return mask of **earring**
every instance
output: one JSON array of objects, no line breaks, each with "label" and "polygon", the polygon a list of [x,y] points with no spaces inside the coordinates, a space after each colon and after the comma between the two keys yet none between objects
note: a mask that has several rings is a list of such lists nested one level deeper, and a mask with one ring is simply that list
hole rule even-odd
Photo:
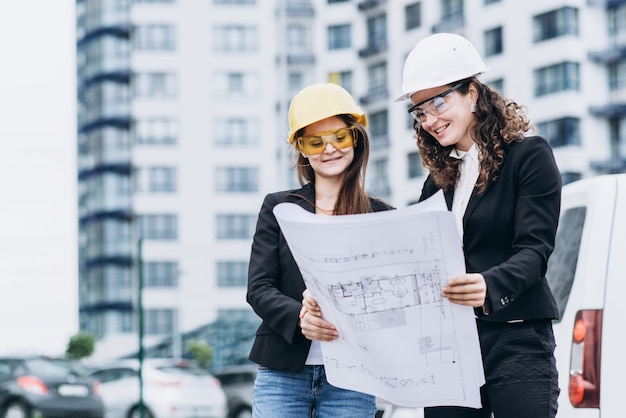
[{"label": "earring", "polygon": [[473,113],[477,112],[476,111],[476,103],[472,103],[470,107],[470,111]]}]

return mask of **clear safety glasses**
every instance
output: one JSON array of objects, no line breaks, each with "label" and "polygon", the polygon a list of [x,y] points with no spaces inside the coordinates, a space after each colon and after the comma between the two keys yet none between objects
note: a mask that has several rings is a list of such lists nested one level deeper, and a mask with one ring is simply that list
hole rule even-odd
[{"label": "clear safety glasses", "polygon": [[300,151],[309,155],[314,155],[323,153],[329,143],[337,150],[347,148],[356,144],[356,129],[354,126],[350,126],[333,131],[329,131],[317,133],[314,135],[305,136],[297,138]]},{"label": "clear safety glasses", "polygon": [[408,111],[420,125],[427,121],[428,115],[431,115],[437,117],[450,109],[452,103],[454,99],[449,95],[467,83],[463,82],[455,85],[451,88],[438,95],[418,103],[410,107]]}]

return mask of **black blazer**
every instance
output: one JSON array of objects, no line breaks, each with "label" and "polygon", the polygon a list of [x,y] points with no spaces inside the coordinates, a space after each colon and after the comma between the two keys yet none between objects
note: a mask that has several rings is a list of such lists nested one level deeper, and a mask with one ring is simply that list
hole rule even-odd
[{"label": "black blazer", "polygon": [[[262,320],[257,332],[250,354],[249,359],[261,365],[272,369],[298,372],[303,369],[309,350],[311,342],[304,337],[298,324],[301,307],[302,294],[305,289],[304,281],[273,213],[273,208],[278,204],[284,202],[295,203],[314,214],[315,191],[311,185],[306,185],[302,189],[277,192],[266,196],[260,210],[252,245],[248,275],[247,301]],[[376,199],[370,199],[374,212],[392,209],[392,207]]]},{"label": "black blazer", "polygon": [[[463,218],[464,234],[463,241],[466,269],[468,273],[479,272],[484,276],[487,286],[487,303],[490,313],[486,316],[480,308],[474,310],[482,320],[503,321],[522,319],[557,319],[558,309],[545,277],[548,259],[553,250],[560,209],[561,193],[561,178],[550,146],[542,137],[526,137],[522,142],[513,142],[507,150],[499,179],[491,184],[482,196],[474,189]],[[439,190],[430,175],[425,182],[420,200],[427,198]],[[444,193],[448,208],[451,209],[454,193],[453,189]]]}]

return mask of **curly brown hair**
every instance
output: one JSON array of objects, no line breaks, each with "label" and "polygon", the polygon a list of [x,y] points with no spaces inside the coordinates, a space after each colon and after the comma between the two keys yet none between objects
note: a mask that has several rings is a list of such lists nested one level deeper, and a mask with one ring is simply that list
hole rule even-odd
[{"label": "curly brown hair", "polygon": [[[346,171],[338,196],[335,208],[333,214],[338,215],[368,213],[372,211],[371,204],[369,199],[365,191],[365,175],[370,152],[369,139],[366,129],[349,115],[336,115],[345,122],[347,126],[354,126],[357,133],[357,139],[354,149],[354,157],[352,162]],[[315,176],[314,171],[308,161],[299,151],[296,139],[294,142],[296,152],[298,150],[296,167],[299,184],[304,185],[310,183],[314,188],[315,184]],[[297,139],[303,135],[305,128],[296,132],[295,138]]]},{"label": "curly brown hair", "polygon": [[[522,140],[525,133],[533,128],[526,114],[526,107],[503,97],[495,90],[472,77],[452,84],[464,83],[458,90],[458,94],[467,95],[471,84],[475,87],[478,93],[476,103],[475,114],[476,122],[471,130],[471,135],[478,149],[480,161],[480,173],[476,184],[479,194],[484,193],[490,183],[497,180],[506,156],[507,149],[512,142]],[[420,127],[416,120],[413,125],[418,147],[424,167],[428,169],[437,186],[444,190],[454,188],[460,176],[459,168],[461,160],[449,156],[450,152],[454,149],[454,145],[444,147],[432,136]]]}]

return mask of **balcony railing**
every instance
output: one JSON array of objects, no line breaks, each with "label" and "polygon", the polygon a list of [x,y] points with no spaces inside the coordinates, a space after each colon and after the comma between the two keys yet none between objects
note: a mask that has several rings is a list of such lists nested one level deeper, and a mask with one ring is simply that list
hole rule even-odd
[{"label": "balcony railing", "polygon": [[619,5],[626,4],[626,0],[587,0],[587,5],[589,6],[602,7],[614,7]]},{"label": "balcony railing", "polygon": [[387,0],[365,0],[360,2],[359,2],[357,7],[359,11],[366,11],[374,8],[387,2],[385,1]]},{"label": "balcony railing", "polygon": [[599,51],[591,51],[587,54],[589,59],[594,62],[603,64],[607,64],[615,62],[626,58],[626,46],[619,48],[613,48],[605,50]]},{"label": "balcony railing", "polygon": [[626,116],[626,103],[622,102],[623,103],[611,103],[601,106],[593,106],[589,107],[589,113],[594,116],[610,118],[617,117],[621,117]]},{"label": "balcony railing", "polygon": [[382,41],[379,41],[375,43],[367,45],[367,46],[359,51],[359,57],[365,58],[387,51],[388,47],[386,39]]},{"label": "balcony railing", "polygon": [[465,25],[464,14],[458,14],[443,18],[431,28],[432,33],[455,31],[464,26]]}]

